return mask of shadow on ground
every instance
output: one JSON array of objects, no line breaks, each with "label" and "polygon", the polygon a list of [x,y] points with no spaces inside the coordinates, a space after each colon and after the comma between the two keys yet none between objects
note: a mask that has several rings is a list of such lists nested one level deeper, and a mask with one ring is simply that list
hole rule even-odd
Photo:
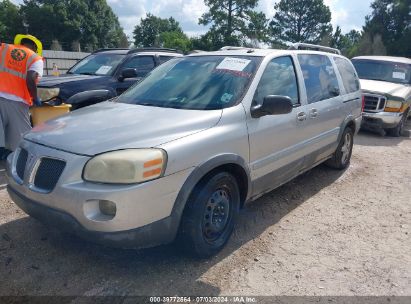
[{"label": "shadow on ground", "polygon": [[[164,246],[152,249],[138,251],[107,248],[89,243],[47,227],[33,219],[26,217],[0,225],[0,272],[1,276],[0,295],[160,295],[219,295],[221,279],[210,280],[206,273],[213,267],[219,267],[220,262],[228,257],[249,241],[258,238],[269,227],[275,225],[287,214],[339,178],[344,172],[331,170],[321,165],[249,205],[242,211],[233,236],[224,250],[217,256],[209,260],[197,260],[186,256],[174,245]],[[222,281],[227,273],[221,273]],[[249,256],[248,259],[253,260],[253,256]]]},{"label": "shadow on ground", "polygon": [[406,140],[411,140],[411,119],[408,119],[403,131],[402,137],[392,137],[388,135],[383,137],[378,133],[366,130],[361,130],[358,137],[356,137],[355,142],[356,145],[365,146],[398,146],[402,142]]}]

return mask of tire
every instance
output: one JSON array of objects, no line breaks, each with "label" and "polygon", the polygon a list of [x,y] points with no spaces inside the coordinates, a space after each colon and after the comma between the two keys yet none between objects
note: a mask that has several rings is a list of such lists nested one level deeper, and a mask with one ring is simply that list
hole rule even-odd
[{"label": "tire", "polygon": [[349,127],[344,130],[340,142],[336,150],[331,159],[326,162],[326,165],[332,168],[340,170],[344,170],[349,166],[352,153],[354,135],[354,131]]},{"label": "tire", "polygon": [[404,114],[401,120],[397,126],[395,128],[387,129],[387,133],[391,136],[396,137],[400,137],[402,134],[406,120],[407,120],[408,113],[404,113]]},{"label": "tire", "polygon": [[237,181],[234,176],[227,172],[221,172],[205,177],[193,191],[188,200],[183,215],[179,230],[178,243],[183,246],[186,251],[192,255],[199,258],[208,258],[218,253],[225,245],[231,236],[239,210],[240,204],[240,193]]}]

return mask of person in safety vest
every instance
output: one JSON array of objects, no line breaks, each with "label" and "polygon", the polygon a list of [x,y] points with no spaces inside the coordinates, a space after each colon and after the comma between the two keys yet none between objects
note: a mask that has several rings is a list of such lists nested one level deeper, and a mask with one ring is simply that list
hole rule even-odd
[{"label": "person in safety vest", "polygon": [[37,94],[37,83],[39,78],[43,76],[43,58],[37,53],[41,54],[42,48],[41,42],[31,35],[17,35],[14,44],[1,43],[0,48],[0,151],[0,158],[4,159],[10,152],[16,149],[24,133],[30,130],[31,126],[29,114],[29,107],[34,106],[40,106],[41,102]]}]

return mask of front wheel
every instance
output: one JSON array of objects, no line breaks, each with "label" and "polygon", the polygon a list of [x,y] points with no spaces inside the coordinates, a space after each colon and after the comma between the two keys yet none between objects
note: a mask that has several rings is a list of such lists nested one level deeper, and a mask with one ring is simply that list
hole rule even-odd
[{"label": "front wheel", "polygon": [[330,167],[335,169],[342,170],[349,166],[352,153],[354,135],[354,131],[350,128],[346,128],[344,131],[339,144],[332,158],[325,163]]},{"label": "front wheel", "polygon": [[408,114],[406,113],[405,112],[401,120],[398,125],[394,128],[390,129],[387,130],[389,135],[393,136],[394,137],[400,137],[402,134],[404,127],[405,123],[407,119]]},{"label": "front wheel", "polygon": [[229,172],[221,172],[205,178],[190,196],[183,215],[179,233],[179,242],[188,251],[192,254],[198,257],[203,258],[211,257],[220,251],[228,241],[232,233],[240,205],[240,194],[238,185],[236,179]]}]

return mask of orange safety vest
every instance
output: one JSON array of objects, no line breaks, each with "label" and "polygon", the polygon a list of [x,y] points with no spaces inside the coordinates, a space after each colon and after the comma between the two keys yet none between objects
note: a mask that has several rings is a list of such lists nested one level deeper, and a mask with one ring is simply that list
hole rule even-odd
[{"label": "orange safety vest", "polygon": [[19,45],[13,45],[2,43],[0,47],[0,92],[14,95],[19,97],[25,101],[30,107],[33,104],[32,97],[29,92],[26,83],[27,73],[30,66],[34,63],[42,59],[42,57],[38,55],[33,51],[26,47]]}]

